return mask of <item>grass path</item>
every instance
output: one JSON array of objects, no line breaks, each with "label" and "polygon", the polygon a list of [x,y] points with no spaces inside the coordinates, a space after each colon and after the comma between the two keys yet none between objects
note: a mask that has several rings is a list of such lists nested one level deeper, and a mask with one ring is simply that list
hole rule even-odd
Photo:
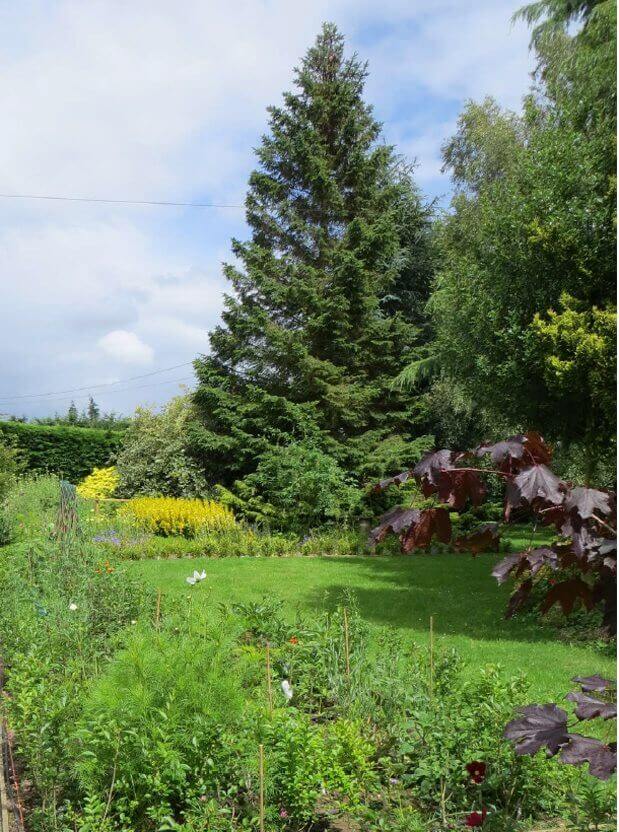
[{"label": "grass path", "polygon": [[[151,585],[162,590],[169,605],[186,604],[191,593],[194,610],[198,604],[215,607],[221,603],[257,601],[264,596],[282,598],[287,613],[292,619],[298,610],[305,612],[334,606],[347,588],[355,593],[361,614],[373,628],[393,627],[410,634],[410,638],[420,643],[427,641],[430,615],[434,616],[434,628],[439,643],[456,648],[472,670],[493,662],[500,664],[511,674],[523,671],[530,679],[533,697],[548,701],[554,696],[561,698],[569,688],[571,676],[597,673],[615,676],[615,663],[592,645],[566,643],[559,640],[553,628],[515,619],[507,622],[503,615],[510,587],[498,587],[490,573],[497,556],[486,555],[473,559],[469,556],[448,554],[409,557],[309,558],[207,558],[134,562],[133,567]],[[184,579],[195,569],[206,569],[207,580],[190,588]]]}]

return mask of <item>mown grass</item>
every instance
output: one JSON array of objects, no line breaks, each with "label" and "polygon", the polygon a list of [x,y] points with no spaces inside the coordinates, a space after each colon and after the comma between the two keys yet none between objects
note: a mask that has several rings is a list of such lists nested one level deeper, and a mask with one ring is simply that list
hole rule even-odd
[{"label": "mown grass", "polygon": [[[431,615],[438,645],[455,648],[466,661],[470,672],[491,663],[500,664],[508,674],[524,673],[530,682],[532,699],[546,701],[563,697],[569,688],[572,676],[600,673],[614,677],[616,664],[592,644],[570,644],[559,639],[555,628],[526,619],[505,620],[504,613],[510,586],[499,587],[491,576],[492,567],[500,555],[481,555],[474,559],[464,554],[418,555],[411,556],[247,558],[194,559],[139,561],[131,566],[151,585],[162,590],[165,607],[172,609],[189,603],[200,615],[219,604],[258,601],[265,596],[283,599],[286,615],[293,619],[296,613],[334,607],[345,591],[354,591],[361,614],[375,630],[392,627],[404,632],[420,644],[428,641]],[[191,588],[184,580],[196,568],[206,570],[207,579]],[[521,533],[511,534],[513,547],[527,545]]]}]

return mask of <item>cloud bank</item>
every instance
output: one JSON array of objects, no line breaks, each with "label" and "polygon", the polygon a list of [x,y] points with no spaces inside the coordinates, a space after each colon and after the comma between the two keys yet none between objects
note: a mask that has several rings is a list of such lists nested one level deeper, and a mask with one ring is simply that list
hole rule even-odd
[{"label": "cloud bank", "polygon": [[[245,0],[232,4],[186,0],[179,5],[157,0],[23,1],[0,10],[0,98],[4,116],[0,144],[1,192],[126,199],[242,203],[254,149],[267,126],[266,108],[291,86],[292,70],[314,38],[323,19],[336,20],[352,48],[369,61],[368,96],[389,140],[418,162],[418,182],[429,197],[446,195],[450,185],[440,173],[440,145],[451,133],[464,100],[493,94],[506,106],[517,107],[528,82],[530,63],[525,29],[510,27],[513,2],[444,0],[429,4],[413,0],[322,0],[297,2]],[[191,209],[0,200],[0,411],[35,416],[66,410],[70,394],[34,399],[17,397],[108,383],[145,371],[176,365],[208,350],[208,330],[218,321],[225,287],[220,262],[228,257],[230,237],[245,235],[243,209]],[[101,407],[130,413],[137,403],[165,401],[174,389],[173,378],[165,375],[151,389],[96,394]],[[74,397],[79,407],[87,395],[80,391]]]}]

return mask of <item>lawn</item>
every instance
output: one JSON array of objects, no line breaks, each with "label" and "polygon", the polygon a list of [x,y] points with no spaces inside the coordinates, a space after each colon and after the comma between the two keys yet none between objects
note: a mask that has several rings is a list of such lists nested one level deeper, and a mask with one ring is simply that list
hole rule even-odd
[{"label": "lawn", "polygon": [[[219,603],[259,601],[264,595],[283,599],[288,616],[334,606],[346,590],[354,591],[361,614],[373,629],[392,627],[410,634],[410,638],[420,643],[429,640],[429,616],[433,616],[437,644],[457,649],[471,670],[490,663],[498,663],[510,674],[524,672],[530,680],[532,698],[549,701],[554,697],[561,698],[569,687],[571,676],[597,673],[615,675],[615,663],[593,645],[567,643],[559,639],[554,628],[516,619],[504,620],[504,612],[510,586],[498,587],[490,572],[499,555],[482,555],[474,559],[467,555],[440,555],[322,558],[297,557],[283,558],[207,558],[141,561],[131,565],[151,586],[160,588],[169,607],[189,603],[196,611],[198,606],[216,608]],[[185,579],[195,568],[206,570],[207,580],[190,588]]]}]

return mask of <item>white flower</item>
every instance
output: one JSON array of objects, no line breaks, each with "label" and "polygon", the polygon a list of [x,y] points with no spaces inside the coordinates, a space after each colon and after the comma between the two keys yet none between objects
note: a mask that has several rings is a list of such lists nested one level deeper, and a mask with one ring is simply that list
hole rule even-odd
[{"label": "white flower", "polygon": [[131,620],[131,625],[134,625],[138,622],[135,620]]},{"label": "white flower", "polygon": [[291,700],[293,696],[293,689],[290,683],[287,679],[283,679],[281,683],[281,688],[284,695],[287,701]]},{"label": "white flower", "polygon": [[192,586],[198,582],[204,580],[206,577],[206,573],[204,569],[201,573],[194,569],[193,575],[186,578],[186,582]]},{"label": "white flower", "polygon": [[73,602],[72,601],[69,605],[69,610],[72,611],[76,611],[78,608],[77,604],[76,604]]}]

